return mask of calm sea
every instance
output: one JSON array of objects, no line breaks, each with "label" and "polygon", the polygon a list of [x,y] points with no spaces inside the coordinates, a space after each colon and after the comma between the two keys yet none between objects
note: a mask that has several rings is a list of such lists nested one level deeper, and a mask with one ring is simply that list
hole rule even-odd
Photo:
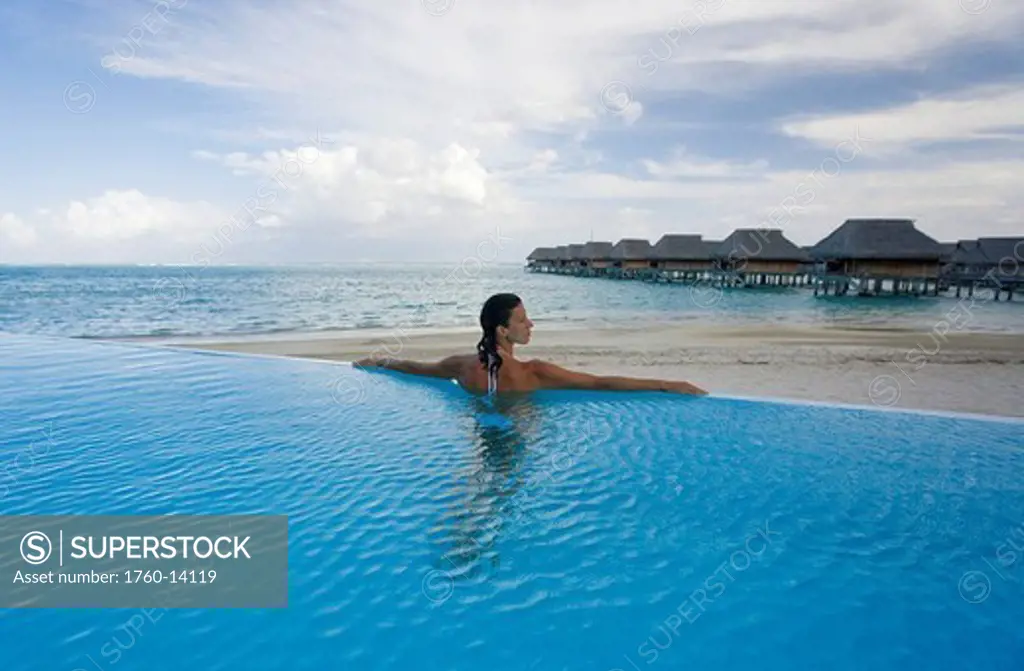
[{"label": "calm sea", "polygon": [[493,292],[508,291],[521,295],[532,319],[540,326],[640,326],[658,323],[753,323],[822,324],[936,328],[945,320],[950,330],[1024,333],[1024,300],[993,302],[989,293],[959,300],[954,297],[902,298],[816,297],[807,289],[718,290],[713,288],[532,274],[516,264],[490,266],[353,264],[324,267],[136,267],[0,266],[0,331],[84,338],[208,337],[225,335],[302,334],[401,327],[408,332],[457,328],[476,329],[480,304]]}]

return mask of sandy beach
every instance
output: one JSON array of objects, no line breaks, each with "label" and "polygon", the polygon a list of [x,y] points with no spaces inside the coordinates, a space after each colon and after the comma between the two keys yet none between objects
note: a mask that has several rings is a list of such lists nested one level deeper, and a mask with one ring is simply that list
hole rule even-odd
[{"label": "sandy beach", "polygon": [[[1024,335],[954,332],[939,336],[936,332],[878,328],[788,326],[670,326],[637,328],[535,329],[532,342],[515,353],[519,359],[539,358],[591,373],[688,380],[716,394],[794,399],[862,405],[1024,417]],[[181,347],[343,361],[353,361],[382,351],[401,359],[436,360],[453,353],[474,352],[478,333],[475,329],[426,333],[395,330],[375,333],[343,332],[310,336],[168,343]]]}]

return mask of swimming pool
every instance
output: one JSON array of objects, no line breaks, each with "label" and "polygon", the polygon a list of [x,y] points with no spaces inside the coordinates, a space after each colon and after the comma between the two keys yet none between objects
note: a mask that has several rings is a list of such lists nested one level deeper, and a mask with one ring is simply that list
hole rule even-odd
[{"label": "swimming pool", "polygon": [[0,610],[0,667],[6,671],[98,669],[583,669],[1020,669],[1024,659],[1024,430],[1022,422],[709,397],[552,392],[492,409],[448,383],[354,370],[348,365],[0,334],[0,510],[4,514],[288,514],[290,602],[285,610],[170,610],[149,613],[143,627],[125,627],[137,610]]}]

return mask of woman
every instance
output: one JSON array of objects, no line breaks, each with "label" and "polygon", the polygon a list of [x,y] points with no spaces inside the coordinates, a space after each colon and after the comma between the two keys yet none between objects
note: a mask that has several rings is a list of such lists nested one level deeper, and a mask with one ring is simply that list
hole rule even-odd
[{"label": "woman", "polygon": [[474,393],[529,392],[541,389],[563,389],[631,391],[649,390],[699,395],[707,395],[706,391],[687,382],[610,376],[600,376],[567,370],[552,363],[539,360],[521,361],[514,357],[514,345],[526,345],[530,340],[533,322],[528,318],[521,299],[510,292],[492,295],[485,303],[479,316],[483,333],[475,355],[454,355],[435,363],[427,363],[390,359],[379,360],[365,359],[355,362],[357,366],[382,368],[418,375],[455,379],[466,390]]}]

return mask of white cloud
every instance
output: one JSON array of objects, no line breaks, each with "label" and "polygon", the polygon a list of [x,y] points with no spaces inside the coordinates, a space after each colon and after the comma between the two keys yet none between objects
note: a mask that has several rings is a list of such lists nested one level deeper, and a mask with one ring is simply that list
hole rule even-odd
[{"label": "white cloud", "polygon": [[[256,176],[265,187],[258,189],[254,208],[271,213],[289,222],[301,222],[326,218],[364,230],[390,224],[386,219],[403,219],[406,226],[423,227],[423,221],[416,222],[417,214],[437,218],[443,215],[499,212],[515,205],[479,161],[479,150],[452,143],[433,152],[408,139],[381,139],[319,151],[310,146],[267,152],[257,156],[239,152],[221,155],[206,151],[197,153],[204,159],[218,161],[237,174]],[[435,221],[437,236],[457,232],[462,225],[458,219]]]},{"label": "white cloud", "polygon": [[632,100],[625,110],[621,111],[621,116],[625,125],[632,126],[643,114],[643,104],[637,100]]},{"label": "white cloud", "polygon": [[[593,140],[611,128],[627,147],[636,131],[649,129],[656,104],[670,97],[685,105],[688,91],[761,93],[780,80],[815,73],[923,69],[940,53],[970,44],[1018,41],[1024,27],[1024,3],[994,2],[982,13],[968,14],[957,0],[834,0],[814,3],[749,0],[645,0],[635,3],[601,0],[455,2],[443,16],[431,16],[418,0],[399,2],[332,0],[250,2],[229,0],[213,5],[189,2],[116,67],[121,76],[186,81],[260,111],[258,118],[241,118],[235,128],[215,130],[217,151],[206,144],[191,155],[251,184],[253,196],[241,208],[169,201],[132,191],[112,191],[79,203],[31,218],[2,220],[0,235],[8,240],[57,231],[94,255],[146,254],[190,249],[232,215],[258,221],[235,240],[234,252],[272,240],[275,249],[320,251],[326,240],[349,236],[378,240],[413,240],[440,246],[472,239],[498,221],[526,253],[543,235],[617,237],[686,230],[722,237],[736,226],[755,224],[808,179],[808,173],[771,167],[791,164],[783,150],[769,162],[754,148],[732,158],[698,155],[681,148],[666,157],[666,147],[693,141],[686,135],[650,137],[646,157],[628,166],[613,163]],[[854,162],[814,187],[814,197],[790,223],[794,236],[812,242],[848,216],[911,215],[949,239],[973,234],[963,222],[983,222],[982,233],[1011,232],[1013,212],[1023,204],[1014,187],[1022,176],[1019,161],[975,160],[958,164],[947,155],[927,163],[884,163],[893,151],[939,142],[998,137],[1024,103],[1019,87],[987,87],[870,111],[759,122],[832,151],[859,131],[872,141],[862,152],[873,161]],[[294,130],[304,128],[343,129],[313,155]],[[127,14],[115,26],[134,25],[139,17]],[[625,177],[628,168],[639,168],[641,177]],[[176,132],[194,132],[187,119]]]},{"label": "white cloud", "polygon": [[[233,0],[208,9],[197,4],[179,12],[182,30],[162,32],[147,40],[145,50],[120,65],[121,72],[143,77],[172,78],[235,89],[278,107],[282,113],[318,123],[331,117],[341,126],[388,131],[401,136],[448,135],[460,128],[489,129],[507,138],[522,130],[591,126],[602,122],[600,91],[610,81],[621,80],[634,87],[638,103],[626,110],[628,123],[643,110],[641,87],[666,90],[721,89],[737,79],[747,84],[809,70],[919,67],[922,56],[976,39],[1013,39],[1024,22],[1024,5],[994,1],[981,15],[966,14],[957,2],[837,0],[815,3],[750,0],[697,0],[682,5],[671,0],[651,0],[625,4],[612,0],[569,0],[557,3],[458,2],[442,17],[431,16],[415,2],[381,3],[342,1],[249,3]],[[720,67],[751,66],[741,78],[722,78]],[[651,77],[641,59],[668,58]],[[699,30],[690,34],[696,12],[703,11]]]},{"label": "white cloud", "polygon": [[204,203],[181,203],[164,198],[148,196],[136,190],[118,191],[109,189],[100,196],[83,201],[72,201],[57,222],[57,228],[81,240],[106,242],[130,240],[156,233],[171,241],[189,241],[197,231],[202,231],[217,223],[223,212],[214,206]]},{"label": "white cloud", "polygon": [[823,146],[833,145],[849,137],[853,128],[870,140],[864,144],[868,152],[883,153],[943,141],[960,141],[990,139],[1020,139],[1020,136],[1008,135],[1005,129],[1022,126],[1021,111],[1024,107],[1024,85],[979,87],[938,98],[927,98],[909,104],[857,113],[828,115],[788,121],[781,125],[782,132],[792,137],[804,138]]},{"label": "white cloud", "polygon": [[535,155],[528,168],[528,171],[542,173],[547,172],[558,160],[559,156],[557,151],[549,148],[539,152]]},{"label": "white cloud", "polygon": [[[607,210],[610,204],[631,203],[616,211],[618,223],[641,224],[656,238],[663,233],[701,233],[710,238],[723,238],[737,227],[770,225],[782,228],[786,235],[800,244],[814,244],[848,217],[909,217],[917,220],[919,228],[940,239],[950,240],[981,235],[1021,235],[1020,211],[1024,210],[1024,192],[1018,188],[1024,180],[1024,160],[937,162],[912,170],[854,170],[854,162],[804,171],[793,170],[766,172],[757,180],[641,180],[603,173],[578,173],[553,176],[531,189],[531,196],[542,199],[557,197],[594,204],[595,211]],[[622,225],[612,228],[614,239],[626,237]]]},{"label": "white cloud", "polygon": [[[142,262],[143,258],[152,263],[175,253],[180,257],[191,249],[198,249],[205,236],[215,231],[228,215],[227,211],[207,202],[182,202],[144,194],[136,190],[110,190],[90,199],[72,201],[63,206],[38,210],[35,216],[23,221],[10,213],[0,218],[0,240],[19,246],[17,261],[62,262]],[[0,247],[1,254],[6,245]]]},{"label": "white cloud", "polygon": [[644,159],[642,163],[649,174],[656,178],[717,178],[753,176],[765,173],[768,169],[769,165],[767,161],[762,159],[749,162],[725,161],[690,155],[683,146],[674,151],[672,157],[667,161],[662,162],[649,159]]},{"label": "white cloud", "polygon": [[882,70],[922,70],[928,65],[928,59],[947,50],[977,43],[1017,42],[1024,24],[1024,6],[1019,3],[988,2],[983,12],[972,14],[962,8],[985,0],[938,2],[931,0],[905,0],[895,3],[882,0],[835,0],[817,3],[793,2],[764,2],[760,0],[700,0],[691,6],[705,6],[703,19],[695,22],[693,10],[668,10],[679,17],[656,36],[636,39],[641,45],[637,62],[644,76],[633,79],[656,91],[675,92],[688,89],[743,91],[773,83],[777,79],[807,73]]},{"label": "white cloud", "polygon": [[4,242],[4,246],[10,245],[16,248],[21,248],[33,245],[37,239],[36,231],[31,227],[27,225],[18,217],[11,213],[6,213],[0,216],[0,242]]},{"label": "white cloud", "polygon": [[[60,209],[62,216],[24,221],[9,214],[0,219],[0,243],[11,241],[13,231],[36,230],[10,261],[34,260],[92,262],[226,262],[244,260],[247,251],[264,261],[281,261],[280,250],[301,251],[309,259],[340,260],[323,252],[333,245],[343,253],[353,252],[338,242],[355,236],[364,243],[414,239],[416,258],[452,258],[458,249],[470,250],[498,227],[511,241],[503,247],[502,260],[519,260],[535,246],[587,240],[593,230],[594,239],[647,238],[653,243],[664,233],[700,233],[719,240],[740,226],[778,226],[797,244],[813,244],[848,217],[903,216],[917,219],[919,228],[940,240],[951,240],[978,235],[1020,235],[1020,211],[1024,210],[1024,160],[999,161],[939,162],[916,171],[884,170],[853,170],[854,164],[842,164],[838,171],[766,171],[756,179],[736,177],[708,180],[668,177],[638,179],[597,172],[550,172],[506,200],[503,207],[479,207],[470,199],[429,194],[422,183],[409,192],[376,172],[363,182],[353,181],[354,170],[324,173],[307,181],[289,183],[292,190],[277,212],[263,211],[257,226],[240,209],[226,233],[221,233],[231,214],[204,204],[185,204],[128,193],[109,194]],[[366,247],[362,256],[387,259],[387,246]],[[171,230],[183,232],[172,245],[166,237]],[[336,210],[341,218],[317,218]],[[150,213],[139,222],[132,212]],[[4,254],[11,246],[0,244],[0,260]]]},{"label": "white cloud", "polygon": [[661,222],[657,211],[649,208],[639,208],[628,206],[617,209],[616,234],[613,241],[625,238],[631,238],[648,239],[653,245],[663,232],[660,227]]}]

